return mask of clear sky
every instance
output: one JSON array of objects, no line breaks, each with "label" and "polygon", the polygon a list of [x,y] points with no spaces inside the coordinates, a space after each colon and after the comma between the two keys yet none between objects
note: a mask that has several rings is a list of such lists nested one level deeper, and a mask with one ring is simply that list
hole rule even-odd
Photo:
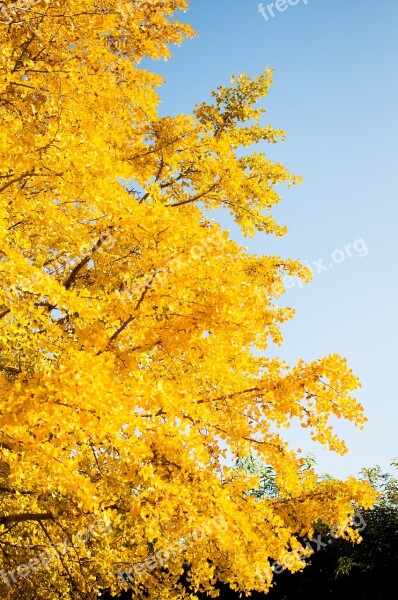
[{"label": "clear sky", "polygon": [[[296,317],[284,327],[285,342],[278,354],[292,363],[299,357],[309,360],[334,352],[344,355],[364,385],[358,396],[365,407],[369,422],[362,432],[340,423],[338,429],[346,439],[351,451],[342,458],[308,442],[305,430],[293,430],[289,435],[294,445],[316,454],[320,471],[326,471],[340,477],[357,473],[362,467],[380,464],[387,469],[390,459],[398,455],[398,407],[395,376],[397,372],[398,210],[397,196],[398,84],[398,0],[300,0],[282,12],[273,8],[274,18],[265,7],[267,21],[258,10],[258,2],[250,0],[192,0],[189,11],[181,19],[192,24],[200,34],[195,40],[185,42],[167,63],[156,63],[156,70],[166,78],[166,85],[160,90],[163,114],[190,113],[196,102],[208,99],[211,90],[229,83],[229,75],[245,72],[251,75],[260,74],[267,65],[275,68],[275,81],[265,105],[267,112],[264,120],[287,131],[287,142],[262,149],[271,157],[305,179],[298,188],[283,191],[283,202],[275,212],[280,222],[288,225],[289,233],[282,239],[261,235],[243,242],[252,252],[277,254],[309,262],[316,274],[312,282],[304,287],[294,285],[284,297],[285,303],[297,309]],[[223,216],[222,222],[236,240],[242,239],[235,226]]]}]

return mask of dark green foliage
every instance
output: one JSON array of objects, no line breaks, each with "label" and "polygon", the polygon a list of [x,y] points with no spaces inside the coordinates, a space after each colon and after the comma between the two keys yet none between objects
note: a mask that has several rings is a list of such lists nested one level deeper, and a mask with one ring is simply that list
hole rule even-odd
[{"label": "dark green foliage", "polygon": [[[380,500],[372,510],[361,512],[361,520],[367,524],[361,532],[364,541],[355,545],[343,539],[335,539],[324,548],[314,553],[308,561],[308,565],[301,573],[291,574],[288,570],[275,576],[275,584],[268,595],[255,593],[250,596],[251,600],[398,600],[398,587],[396,581],[398,574],[398,480],[391,474],[382,473],[379,467],[363,470],[362,477],[370,481],[380,494]],[[260,501],[264,497],[276,497],[278,492],[271,471],[264,469],[264,476],[261,480],[261,488],[253,492]],[[225,586],[219,586],[221,600],[237,600],[244,597]],[[260,466],[254,459],[248,458],[236,466],[256,474]],[[315,538],[320,535],[324,542],[332,539],[327,529],[320,524],[316,529]],[[208,600],[208,596],[198,595],[198,600]],[[130,599],[131,595],[127,594],[119,598]],[[393,461],[391,466],[398,467],[398,461]],[[102,600],[110,600],[109,596],[104,595]],[[308,468],[312,466],[312,459],[309,459]]]}]

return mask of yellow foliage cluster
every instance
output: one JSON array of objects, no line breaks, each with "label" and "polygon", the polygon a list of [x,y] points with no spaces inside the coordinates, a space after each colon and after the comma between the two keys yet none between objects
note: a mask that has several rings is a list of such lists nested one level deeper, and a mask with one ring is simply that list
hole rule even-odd
[{"label": "yellow foliage cluster", "polygon": [[[267,94],[273,76],[269,69],[253,80],[243,74],[215,92],[210,103],[199,104],[193,114],[162,118],[157,113],[159,76],[141,67],[142,58],[168,58],[170,44],[178,44],[194,31],[173,18],[174,12],[187,9],[185,0],[118,1],[114,0],[20,0],[5,2],[0,14],[0,503],[0,563],[3,570],[0,598],[96,598],[99,588],[117,592],[125,584],[115,575],[160,549],[184,539],[219,515],[225,524],[170,558],[166,568],[156,573],[144,571],[129,584],[136,598],[184,598],[186,592],[177,583],[187,563],[192,590],[210,590],[217,579],[243,591],[269,589],[272,573],[266,565],[297,546],[296,535],[308,533],[318,518],[331,526],[347,521],[355,503],[368,507],[373,498],[367,487],[355,481],[319,483],[313,471],[302,475],[302,459],[287,447],[277,430],[296,417],[315,439],[341,453],[345,448],[328,425],[331,414],[363,425],[363,411],[350,394],[359,385],[343,359],[335,355],[290,368],[281,361],[263,357],[271,339],[280,344],[280,324],[292,316],[292,310],[277,307],[274,300],[283,293],[284,273],[308,279],[308,271],[297,262],[274,256],[253,256],[229,238],[205,212],[223,207],[230,211],[246,236],[261,232],[283,235],[285,231],[272,217],[272,207],[280,200],[275,184],[295,184],[299,179],[249,146],[263,140],[274,144],[284,133],[259,123],[263,111],[255,104]],[[231,467],[231,459],[254,454],[275,470],[279,497],[259,502],[247,492],[260,484],[258,479]],[[19,568],[49,546],[60,547],[66,539],[69,545],[47,568]],[[106,519],[112,534],[91,536],[85,544],[75,542],[78,532],[89,530],[98,519]]]}]

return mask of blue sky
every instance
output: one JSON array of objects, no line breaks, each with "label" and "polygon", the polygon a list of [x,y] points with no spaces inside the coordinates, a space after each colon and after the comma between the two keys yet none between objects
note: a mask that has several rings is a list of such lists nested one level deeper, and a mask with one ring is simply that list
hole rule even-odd
[{"label": "blue sky", "polygon": [[[365,407],[369,422],[362,432],[340,423],[338,429],[346,439],[351,451],[342,458],[310,443],[305,432],[294,429],[288,434],[293,444],[316,454],[319,469],[341,477],[358,472],[362,467],[380,464],[387,469],[390,459],[398,455],[398,407],[396,388],[398,326],[396,317],[398,238],[397,174],[398,106],[398,0],[309,0],[306,5],[303,0],[265,20],[258,10],[258,2],[249,0],[192,0],[189,12],[181,18],[193,24],[200,36],[183,44],[167,63],[157,63],[155,69],[165,77],[166,83],[160,92],[163,101],[161,114],[190,113],[196,102],[208,99],[211,90],[228,83],[230,75],[245,72],[251,75],[260,74],[267,65],[275,68],[275,81],[265,105],[267,112],[264,120],[287,131],[287,142],[263,149],[268,156],[304,177],[304,183],[295,189],[283,190],[283,201],[275,212],[279,222],[288,224],[289,232],[282,240],[263,235],[243,242],[252,252],[277,254],[310,262],[316,272],[324,265],[323,270],[305,287],[294,285],[285,296],[285,304],[297,308],[296,318],[284,327],[285,342],[278,354],[292,363],[299,357],[310,360],[335,351],[345,356],[364,385],[358,396]],[[243,240],[233,223],[223,217],[222,222],[236,240]]]}]

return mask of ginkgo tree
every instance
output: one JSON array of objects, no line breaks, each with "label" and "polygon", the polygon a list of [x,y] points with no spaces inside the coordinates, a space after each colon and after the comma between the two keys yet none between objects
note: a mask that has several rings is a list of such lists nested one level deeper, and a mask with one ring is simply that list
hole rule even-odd
[{"label": "ginkgo tree", "polygon": [[[331,526],[346,524],[356,505],[371,506],[373,494],[368,486],[353,479],[319,482],[313,469],[303,470],[303,459],[287,445],[279,431],[295,417],[313,438],[338,453],[346,450],[328,423],[331,415],[364,425],[363,409],[352,396],[359,382],[337,354],[289,368],[282,360],[266,358],[269,343],[281,343],[280,325],[294,314],[274,301],[284,293],[284,274],[309,279],[309,272],[298,262],[271,255],[256,257],[231,239],[208,214],[220,208],[229,210],[245,235],[286,233],[272,218],[272,208],[280,199],[277,184],[295,185],[299,179],[252,147],[259,142],[276,143],[284,132],[263,124],[261,103],[272,81],[271,69],[254,79],[242,74],[214,92],[211,101],[199,103],[191,115],[164,117],[158,115],[160,76],[142,67],[142,58],[168,58],[171,46],[194,34],[174,13],[187,8],[185,0],[100,0],[8,0],[0,10],[0,326],[0,598],[95,598],[101,589],[113,594],[129,588],[134,598],[184,598],[187,593],[178,581],[185,570],[191,590],[212,591],[215,580],[228,583],[233,589],[266,591],[272,583],[272,561],[288,561],[292,571],[301,567],[297,536],[311,533],[315,520]],[[279,495],[258,501],[252,491],[261,484],[258,474],[234,469],[234,461],[252,455],[273,470]],[[161,564],[150,558],[170,547]]]}]

